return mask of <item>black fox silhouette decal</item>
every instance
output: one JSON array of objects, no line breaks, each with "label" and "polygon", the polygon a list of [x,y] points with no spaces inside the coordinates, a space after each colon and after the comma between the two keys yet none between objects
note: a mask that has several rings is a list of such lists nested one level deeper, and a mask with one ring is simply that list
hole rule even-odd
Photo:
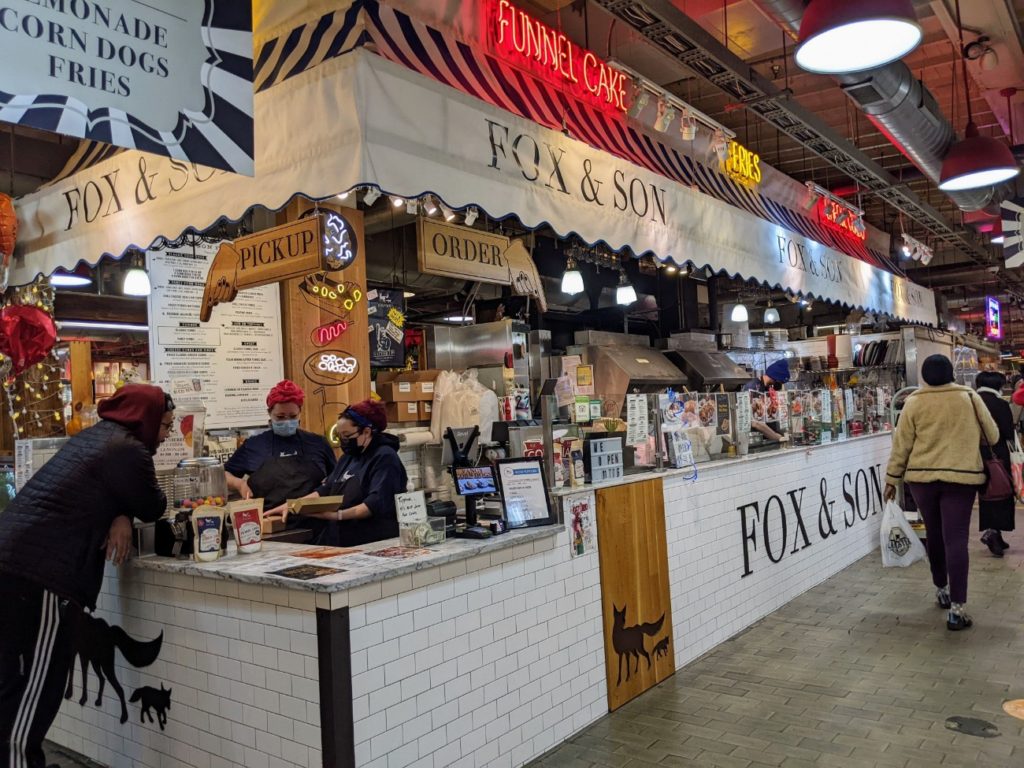
[{"label": "black fox silhouette decal", "polygon": [[669,637],[667,636],[656,643],[653,649],[653,652],[656,658],[668,655]]},{"label": "black fox silhouette decal", "polygon": [[141,702],[140,722],[145,723],[147,716],[150,723],[154,723],[153,714],[149,711],[151,707],[156,710],[160,730],[164,730],[167,720],[167,712],[171,704],[171,693],[173,689],[167,689],[161,684],[160,690],[147,686],[136,689],[129,700],[132,703]]},{"label": "black fox silhouette decal", "polygon": [[614,617],[612,635],[613,648],[618,655],[618,686],[622,681],[622,661],[626,660],[626,678],[628,682],[631,676],[630,663],[630,656],[636,660],[636,672],[639,668],[639,658],[641,654],[647,661],[649,669],[652,663],[650,656],[644,646],[644,637],[654,635],[659,632],[664,622],[665,616],[664,612],[655,622],[641,624],[629,627],[625,626],[625,619],[628,606],[624,604],[621,610],[613,605],[613,613]]},{"label": "black fox silhouette decal", "polygon": [[[133,639],[120,627],[110,625],[104,620],[90,614],[83,614],[76,629],[76,652],[80,661],[82,677],[82,693],[79,703],[84,706],[88,698],[88,666],[91,665],[99,681],[99,688],[95,702],[96,707],[101,706],[104,684],[108,681],[120,699],[121,710],[120,723],[125,723],[128,718],[124,692],[116,677],[114,662],[114,650],[119,650],[127,662],[135,667],[144,667],[154,663],[161,649],[163,632],[153,640],[146,642]],[[69,670],[65,699],[71,699],[73,694],[74,665]]]}]

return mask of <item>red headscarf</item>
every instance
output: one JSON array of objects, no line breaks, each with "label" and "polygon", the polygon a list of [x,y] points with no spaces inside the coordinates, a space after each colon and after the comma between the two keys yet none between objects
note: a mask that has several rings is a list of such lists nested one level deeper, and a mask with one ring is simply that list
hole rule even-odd
[{"label": "red headscarf", "polygon": [[155,454],[159,444],[158,439],[161,422],[169,407],[173,410],[173,405],[160,387],[146,384],[127,384],[116,391],[114,395],[102,401],[98,407],[98,414],[102,419],[112,421],[125,427],[144,444],[151,454]]},{"label": "red headscarf", "polygon": [[387,421],[386,410],[383,402],[368,399],[349,406],[341,417],[347,418],[359,427],[371,427],[374,431],[381,432],[385,431],[387,427]]},{"label": "red headscarf", "polygon": [[278,403],[293,403],[301,408],[305,398],[305,393],[298,385],[289,380],[282,380],[273,387],[268,394],[266,401],[268,410]]}]

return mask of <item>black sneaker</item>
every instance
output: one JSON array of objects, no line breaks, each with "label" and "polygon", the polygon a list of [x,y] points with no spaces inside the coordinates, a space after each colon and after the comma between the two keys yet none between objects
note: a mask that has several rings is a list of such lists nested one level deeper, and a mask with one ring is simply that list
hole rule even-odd
[{"label": "black sneaker", "polygon": [[1000,544],[998,533],[992,530],[986,530],[981,537],[981,542],[987,546],[994,557],[999,558],[1003,558],[1004,549]]},{"label": "black sneaker", "polygon": [[936,589],[936,597],[938,606],[945,610],[949,610],[951,607],[951,599],[948,590],[942,589]]},{"label": "black sneaker", "polygon": [[999,544],[1004,552],[1010,549],[1009,545],[1002,536],[1000,531],[996,531],[995,534]]},{"label": "black sneaker", "polygon": [[973,624],[973,622],[969,616],[964,613],[953,613],[952,611],[948,614],[947,621],[947,629],[951,631],[959,631],[969,629]]}]

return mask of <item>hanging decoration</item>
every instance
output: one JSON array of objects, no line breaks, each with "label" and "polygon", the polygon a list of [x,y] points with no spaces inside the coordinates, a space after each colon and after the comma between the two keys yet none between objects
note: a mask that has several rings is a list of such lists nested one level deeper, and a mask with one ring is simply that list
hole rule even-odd
[{"label": "hanging decoration", "polygon": [[53,318],[55,290],[44,277],[34,283],[8,290],[0,311],[0,369],[11,418],[19,439],[65,436],[62,365],[52,351],[57,337]]},{"label": "hanging decoration", "polygon": [[5,291],[7,287],[10,261],[13,254],[17,236],[18,222],[12,198],[5,194],[0,193],[0,292]]}]

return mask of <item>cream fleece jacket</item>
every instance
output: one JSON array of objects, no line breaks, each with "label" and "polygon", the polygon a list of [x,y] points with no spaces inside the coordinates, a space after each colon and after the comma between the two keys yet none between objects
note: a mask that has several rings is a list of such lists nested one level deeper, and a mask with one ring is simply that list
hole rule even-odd
[{"label": "cream fleece jacket", "polygon": [[908,397],[894,433],[892,450],[887,469],[887,482],[895,483],[901,480],[923,483],[941,481],[970,485],[983,485],[986,481],[980,450],[982,424],[990,445],[1000,440],[998,428],[981,398],[970,388],[954,384],[937,386],[924,385]]}]

